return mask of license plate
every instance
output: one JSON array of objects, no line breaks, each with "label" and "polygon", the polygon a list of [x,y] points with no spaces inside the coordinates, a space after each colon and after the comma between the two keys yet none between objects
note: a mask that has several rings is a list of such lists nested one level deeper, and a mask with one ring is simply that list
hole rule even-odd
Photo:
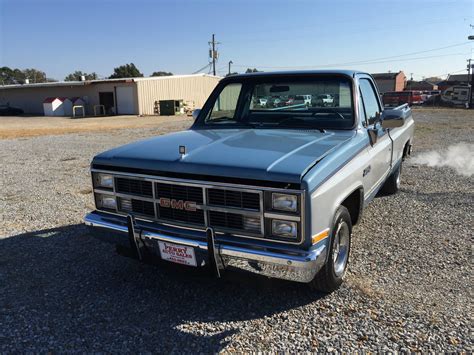
[{"label": "license plate", "polygon": [[192,266],[197,266],[194,248],[192,247],[174,244],[166,242],[161,242],[160,240],[159,244],[159,248],[160,254],[162,259],[165,260],[180,264]]}]

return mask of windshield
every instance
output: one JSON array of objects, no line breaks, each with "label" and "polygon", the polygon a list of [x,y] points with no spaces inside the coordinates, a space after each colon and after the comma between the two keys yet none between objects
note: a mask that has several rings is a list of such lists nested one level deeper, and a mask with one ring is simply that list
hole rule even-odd
[{"label": "windshield", "polygon": [[270,80],[266,78],[252,78],[252,80],[239,82],[232,82],[222,87],[217,96],[213,95],[213,100],[202,113],[196,127],[221,128],[243,126],[250,126],[254,128],[289,128],[348,129],[352,128],[354,123],[352,97],[351,80],[344,78],[322,78]]}]

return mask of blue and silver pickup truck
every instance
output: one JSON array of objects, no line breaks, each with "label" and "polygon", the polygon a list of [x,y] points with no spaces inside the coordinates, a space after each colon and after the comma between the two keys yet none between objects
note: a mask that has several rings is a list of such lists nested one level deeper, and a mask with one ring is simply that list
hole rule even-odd
[{"label": "blue and silver pickup truck", "polygon": [[94,157],[91,168],[96,210],[85,216],[85,223],[93,228],[95,234],[122,246],[121,250],[141,260],[156,258],[193,267],[206,267],[218,276],[226,269],[238,269],[263,275],[305,283],[324,292],[331,292],[341,284],[348,266],[353,226],[360,220],[364,208],[381,189],[387,194],[399,191],[403,160],[410,154],[415,124],[410,109],[407,105],[388,110],[382,106],[374,80],[369,74],[345,70],[323,71],[257,73],[231,76],[221,80],[201,110],[193,112],[194,122],[189,130],[152,138],[115,148]]}]

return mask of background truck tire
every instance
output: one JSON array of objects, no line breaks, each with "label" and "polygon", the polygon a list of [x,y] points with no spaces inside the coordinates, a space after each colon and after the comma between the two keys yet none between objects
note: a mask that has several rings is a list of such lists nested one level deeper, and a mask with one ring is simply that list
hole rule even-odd
[{"label": "background truck tire", "polygon": [[340,286],[348,266],[351,245],[352,227],[351,218],[347,208],[340,205],[336,211],[331,229],[329,255],[326,263],[323,267],[309,284],[311,288],[326,293],[332,292]]},{"label": "background truck tire", "polygon": [[389,195],[394,194],[398,192],[400,188],[401,175],[402,171],[402,163],[400,163],[396,170],[391,174],[383,186],[381,192],[387,195]]}]

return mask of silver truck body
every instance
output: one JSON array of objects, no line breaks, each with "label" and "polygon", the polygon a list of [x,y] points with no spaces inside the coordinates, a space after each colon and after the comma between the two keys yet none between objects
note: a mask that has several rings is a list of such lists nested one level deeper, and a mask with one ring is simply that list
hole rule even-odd
[{"label": "silver truck body", "polygon": [[[399,167],[403,159],[410,153],[414,131],[414,122],[409,108],[405,106],[385,112],[377,94],[380,118],[376,123],[366,120],[360,86],[360,80],[369,81],[377,93],[375,82],[368,74],[351,71],[323,71],[310,74],[337,75],[346,77],[351,82],[354,118],[354,126],[350,130],[287,132],[279,137],[277,132],[245,129],[228,132],[189,131],[150,140],[140,143],[141,154],[133,144],[107,152],[95,158],[92,164],[92,173],[112,174],[115,183],[110,191],[95,187],[93,192],[109,194],[116,199],[125,198],[129,195],[117,191],[117,178],[123,178],[152,183],[151,197],[134,197],[143,202],[153,203],[153,210],[147,218],[142,214],[121,210],[99,209],[85,216],[87,225],[119,233],[126,238],[120,239],[135,248],[140,259],[146,251],[156,250],[158,241],[190,247],[196,252],[197,266],[209,264],[219,273],[223,268],[235,268],[267,276],[309,283],[328,261],[334,215],[339,206],[347,206],[354,225],[360,219],[363,209],[374,197],[387,180]],[[201,188],[203,199],[191,207],[202,211],[203,225],[199,227],[181,221],[174,223],[159,217],[157,211],[164,202],[158,198],[156,188],[169,185]],[[213,205],[208,201],[210,192],[220,189],[259,195],[259,212]],[[260,220],[259,230],[254,233],[236,232],[228,228],[218,228],[210,222],[212,214],[233,212]],[[266,222],[272,218],[296,221],[299,227],[300,239],[294,241],[282,240],[266,240],[265,235]],[[299,196],[299,215],[265,210],[265,196],[269,193],[293,193]],[[287,149],[274,147],[268,149],[268,155],[264,156],[272,135],[284,147],[296,144]],[[108,233],[103,237],[118,244],[120,236]],[[248,157],[242,156],[242,152],[251,149]],[[155,149],[157,141],[164,144]],[[181,152],[183,146],[190,152]],[[238,75],[230,80],[240,80]],[[154,170],[168,173],[153,173]]]}]

